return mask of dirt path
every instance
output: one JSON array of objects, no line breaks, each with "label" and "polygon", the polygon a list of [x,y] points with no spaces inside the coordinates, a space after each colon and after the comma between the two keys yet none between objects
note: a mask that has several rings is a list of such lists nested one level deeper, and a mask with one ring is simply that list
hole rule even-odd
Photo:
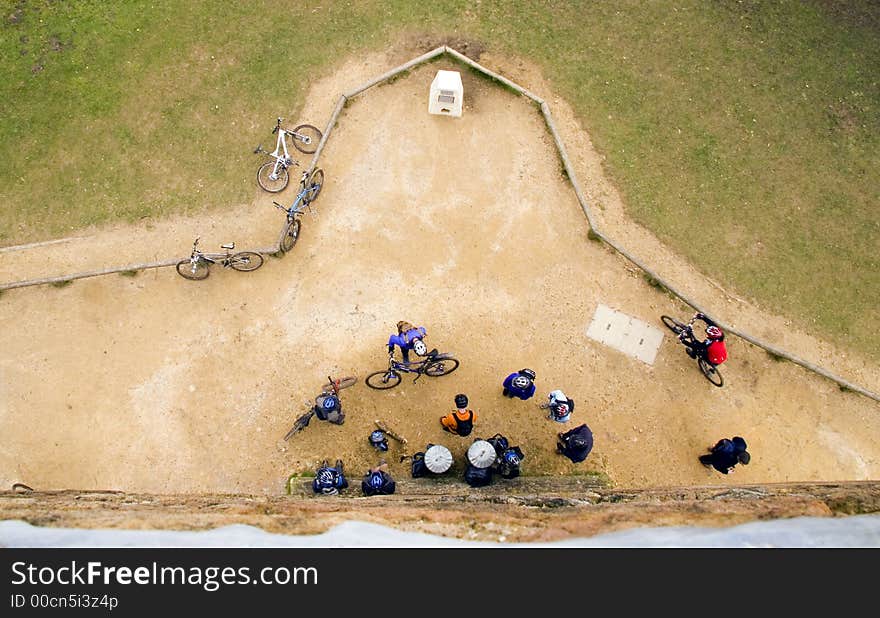
[{"label": "dirt path", "polygon": [[[224,491],[279,493],[289,472],[309,467],[322,458],[344,458],[353,477],[377,458],[365,440],[375,418],[384,418],[418,446],[432,440],[462,455],[469,440],[444,435],[437,422],[458,391],[467,393],[480,418],[475,436],[504,432],[524,448],[526,472],[562,473],[582,470],[553,453],[554,435],[563,427],[543,418],[535,403],[504,400],[499,383],[507,372],[531,365],[538,373],[539,396],[561,386],[579,404],[570,425],[587,421],[597,439],[586,469],[606,472],[619,487],[877,478],[880,473],[880,404],[839,390],[835,385],[733,338],[722,390],[709,385],[679,347],[666,339],[652,368],[585,338],[586,329],[599,302],[654,324],[662,313],[686,315],[688,309],[652,287],[622,259],[588,238],[584,215],[564,180],[542,120],[530,104],[464,71],[466,110],[460,121],[426,114],[427,88],[437,68],[457,68],[444,60],[357,98],[345,111],[320,163],[328,178],[314,217],[306,216],[299,243],[291,254],[249,274],[217,270],[204,282],[186,282],[170,269],[81,281],[59,290],[50,286],[6,292],[0,301],[4,338],[0,375],[0,487],[19,480],[37,488],[120,489],[151,492]],[[527,64],[484,56],[480,61],[548,98],[588,196],[601,206],[602,228],[728,320],[875,390],[880,386],[877,368],[811,337],[753,305],[731,298],[624,216],[621,200],[601,171],[601,160],[567,108]],[[240,248],[270,245],[283,219],[249,174],[241,180],[254,184],[254,201],[208,219],[191,218],[87,232],[81,240],[4,253],[0,281],[186,254],[195,235],[209,248],[234,239]],[[385,364],[384,342],[399,318],[426,325],[429,345],[456,353],[463,365],[453,376],[404,383],[391,392],[374,392],[361,383],[343,394],[348,419],[342,427],[317,422],[287,444],[281,438],[329,373],[365,375]],[[335,74],[315,84],[301,121],[322,125],[341,92],[421,52],[411,48],[346,62]],[[745,435],[754,459],[727,479],[697,464],[696,455],[719,437]]]}]

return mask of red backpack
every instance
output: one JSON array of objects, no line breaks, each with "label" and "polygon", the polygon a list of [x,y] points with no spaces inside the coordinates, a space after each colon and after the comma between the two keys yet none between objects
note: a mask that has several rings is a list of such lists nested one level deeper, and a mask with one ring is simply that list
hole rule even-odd
[{"label": "red backpack", "polygon": [[725,343],[721,340],[716,340],[709,344],[707,348],[707,354],[706,352],[707,359],[711,364],[716,366],[721,364],[727,360],[727,352]]}]

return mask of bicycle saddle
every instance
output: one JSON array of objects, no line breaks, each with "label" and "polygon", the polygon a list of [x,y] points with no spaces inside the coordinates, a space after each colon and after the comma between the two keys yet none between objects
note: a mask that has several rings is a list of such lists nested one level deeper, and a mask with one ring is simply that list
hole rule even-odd
[{"label": "bicycle saddle", "polygon": [[234,241],[233,243],[229,243],[221,245],[221,248],[230,250],[234,249],[235,245]]},{"label": "bicycle saddle", "polygon": [[435,347],[434,349],[433,349],[427,354],[428,358],[433,357],[439,354],[438,350]]}]

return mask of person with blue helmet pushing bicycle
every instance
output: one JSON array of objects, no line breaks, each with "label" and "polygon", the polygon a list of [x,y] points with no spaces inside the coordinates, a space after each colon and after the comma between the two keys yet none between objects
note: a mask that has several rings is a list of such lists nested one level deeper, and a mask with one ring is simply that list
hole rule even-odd
[{"label": "person with blue helmet pushing bicycle", "polygon": [[344,468],[342,460],[337,460],[334,466],[330,467],[328,461],[324,460],[317,470],[312,485],[314,493],[324,495],[337,495],[339,491],[348,487],[348,482],[344,475]]},{"label": "person with blue helmet pushing bicycle", "polygon": [[389,495],[395,493],[396,487],[396,483],[387,471],[387,464],[383,459],[379,465],[369,470],[365,475],[362,481],[362,491],[364,496],[385,495]]},{"label": "person with blue helmet pushing bicycle", "polygon": [[415,327],[407,321],[399,321],[397,324],[397,334],[393,334],[389,337],[388,344],[388,354],[393,357],[395,347],[400,347],[404,364],[409,362],[409,351],[412,350],[419,356],[423,356],[427,355],[428,351],[427,347],[423,340],[426,336],[426,331],[425,327]]}]

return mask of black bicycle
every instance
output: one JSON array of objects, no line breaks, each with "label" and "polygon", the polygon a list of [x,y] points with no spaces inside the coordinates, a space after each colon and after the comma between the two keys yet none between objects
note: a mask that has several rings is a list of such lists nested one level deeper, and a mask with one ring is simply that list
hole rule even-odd
[{"label": "black bicycle", "polygon": [[[678,341],[691,350],[697,350],[701,343],[693,333],[693,325],[697,318],[695,316],[688,323],[684,323],[666,315],[662,315],[661,320],[672,332],[676,334]],[[718,387],[723,386],[723,378],[716,366],[711,363],[701,355],[697,355],[696,359],[699,367],[704,376],[714,385]]]},{"label": "black bicycle", "polygon": [[432,349],[423,360],[408,363],[395,360],[393,355],[389,355],[389,365],[387,369],[375,372],[366,377],[366,384],[372,388],[382,390],[393,388],[399,384],[404,373],[413,373],[417,374],[413,382],[414,383],[423,375],[437,377],[449,374],[456,370],[460,364],[459,360],[447,353],[439,353],[436,349]]}]

